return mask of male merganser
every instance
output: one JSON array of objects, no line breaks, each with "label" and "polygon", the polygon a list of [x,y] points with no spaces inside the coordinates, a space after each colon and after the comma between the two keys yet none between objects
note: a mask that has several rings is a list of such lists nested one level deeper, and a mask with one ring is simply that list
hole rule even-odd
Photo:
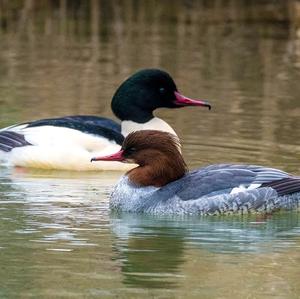
[{"label": "male merganser", "polygon": [[112,120],[106,118],[93,116],[81,116],[81,115],[39,120],[12,126],[0,130],[0,160],[8,165],[40,168],[74,170],[128,170],[128,165],[117,162],[93,164],[89,162],[91,156],[112,153],[119,149],[125,136],[136,130],[153,129],[160,130],[176,134],[172,128],[164,121],[154,116],[153,111],[158,108],[164,107],[169,108],[177,108],[185,106],[202,106],[210,108],[210,104],[204,101],[190,99],[180,94],[173,80],[169,74],[159,69],[145,69],[136,73],[122,83],[113,96],[111,106],[114,113],[122,122],[121,126]]},{"label": "male merganser", "polygon": [[92,158],[92,161],[118,161],[138,164],[138,166],[125,174],[118,183],[112,193],[110,201],[110,207],[119,211],[161,214],[197,214],[202,215],[236,213],[271,212],[280,209],[287,209],[298,208],[300,201],[300,178],[276,169],[253,165],[223,164],[209,166],[188,172],[183,158],[178,148],[179,141],[176,136],[169,133],[150,130],[131,132],[124,141],[120,151],[112,155]]}]

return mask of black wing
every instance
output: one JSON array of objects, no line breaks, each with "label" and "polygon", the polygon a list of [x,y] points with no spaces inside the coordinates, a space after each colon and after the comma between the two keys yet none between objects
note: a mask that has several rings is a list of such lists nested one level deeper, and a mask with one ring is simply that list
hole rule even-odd
[{"label": "black wing", "polygon": [[[61,119],[77,121],[81,123],[83,123],[98,126],[107,128],[115,131],[119,133],[121,133],[121,125],[113,120],[112,120],[108,118],[95,116],[87,115],[71,115],[73,116],[68,116],[60,118],[56,118],[59,119]],[[33,127],[33,123],[37,123],[33,121],[32,125]]]}]

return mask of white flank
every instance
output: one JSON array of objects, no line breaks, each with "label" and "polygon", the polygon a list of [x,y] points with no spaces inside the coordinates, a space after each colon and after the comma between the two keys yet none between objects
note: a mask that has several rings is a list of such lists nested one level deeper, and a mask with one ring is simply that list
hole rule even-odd
[{"label": "white flank", "polygon": [[[137,165],[131,164],[126,164],[118,162],[111,162],[99,161],[91,163],[91,158],[99,156],[103,156],[117,152],[121,148],[118,144],[103,137],[93,135],[69,128],[52,126],[40,126],[27,128],[27,124],[16,125],[2,129],[1,131],[10,130],[22,134],[25,138],[32,146],[17,147],[8,153],[0,152],[0,162],[7,165],[16,166],[49,169],[76,170],[118,170],[125,171],[131,169]],[[130,133],[134,131],[151,129],[168,132],[177,135],[173,128],[160,118],[155,117],[148,122],[142,124],[131,121],[122,121],[122,133],[125,137]]]},{"label": "white flank", "polygon": [[89,134],[76,130],[68,128],[51,126],[44,126],[27,128],[23,125],[19,126],[11,127],[10,130],[22,134],[28,142],[33,145],[14,148],[10,153],[0,153],[0,160],[6,164],[17,166],[50,169],[77,170],[125,170],[132,169],[135,165],[116,162],[109,162],[101,161],[90,163],[91,158],[98,156],[103,156],[117,152],[121,148],[118,144],[103,137]]}]

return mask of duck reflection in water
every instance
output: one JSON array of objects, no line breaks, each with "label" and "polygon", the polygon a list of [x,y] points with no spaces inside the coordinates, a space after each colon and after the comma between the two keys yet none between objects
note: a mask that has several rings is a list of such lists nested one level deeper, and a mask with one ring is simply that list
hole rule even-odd
[{"label": "duck reflection in water", "polygon": [[122,261],[121,270],[124,276],[123,283],[140,288],[174,288],[179,284],[181,275],[179,274],[180,270],[180,266],[184,263],[184,229],[180,233],[165,222],[166,226],[163,225],[164,221],[160,222],[156,226],[151,218],[133,219],[131,215],[122,215],[122,219],[117,219],[118,215],[113,213],[112,218],[113,229],[117,234],[116,244],[115,247],[118,260]]},{"label": "duck reflection in water", "polygon": [[196,251],[196,257],[204,260],[197,271],[214,272],[214,263],[209,262],[209,268],[206,261],[211,258],[212,254],[223,255],[231,254],[235,255],[244,254],[261,254],[281,251],[286,252],[298,242],[300,215],[296,212],[288,212],[276,214],[264,219],[256,219],[256,215],[240,216],[236,215],[219,217],[210,216],[206,217],[193,217],[142,215],[127,213],[115,213],[110,214],[111,227],[116,240],[113,241],[116,255],[115,259],[121,263],[120,268],[124,277],[124,283],[128,285],[143,288],[177,288],[183,283],[182,268],[188,263],[189,257]]}]

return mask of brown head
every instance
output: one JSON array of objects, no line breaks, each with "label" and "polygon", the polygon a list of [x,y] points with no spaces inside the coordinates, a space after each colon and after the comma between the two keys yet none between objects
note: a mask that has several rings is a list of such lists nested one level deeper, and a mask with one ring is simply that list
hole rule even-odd
[{"label": "brown head", "polygon": [[124,141],[121,150],[117,153],[109,156],[92,158],[92,161],[119,161],[127,163],[135,163],[139,166],[127,172],[130,180],[134,183],[141,186],[155,186],[159,187],[165,185],[182,177],[187,172],[187,167],[181,154],[178,149],[180,145],[177,137],[169,133],[155,130],[145,130],[134,132],[128,135]]}]

